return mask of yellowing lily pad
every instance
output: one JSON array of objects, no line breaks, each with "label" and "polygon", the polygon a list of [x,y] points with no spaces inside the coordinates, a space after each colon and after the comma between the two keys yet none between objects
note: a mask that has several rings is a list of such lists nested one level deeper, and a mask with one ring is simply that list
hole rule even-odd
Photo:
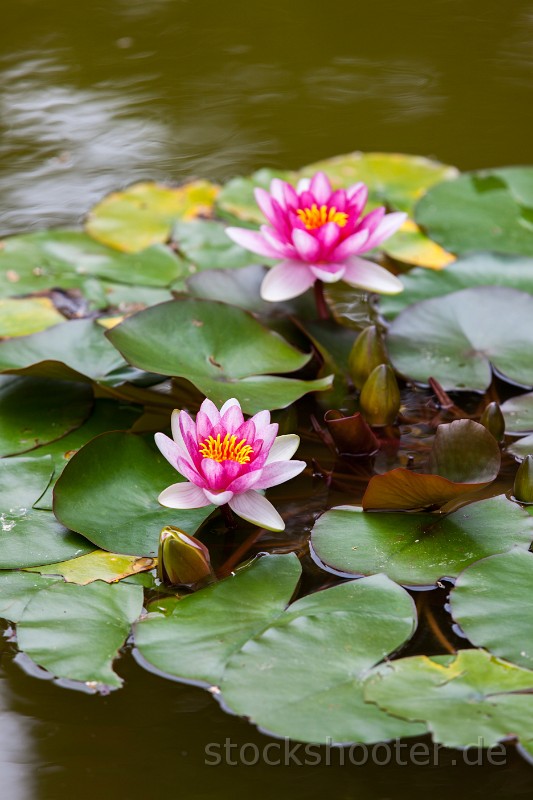
[{"label": "yellowing lily pad", "polygon": [[440,270],[455,260],[454,256],[424,234],[418,226],[412,220],[407,219],[399,230],[389,239],[385,241],[381,247],[388,256],[400,262],[429,269]]},{"label": "yellowing lily pad", "polygon": [[54,306],[51,300],[45,297],[35,298],[12,298],[0,299],[0,337],[15,337],[40,332],[52,326],[65,321],[64,317]]},{"label": "yellowing lily pad", "polygon": [[123,191],[110,194],[92,209],[86,221],[86,230],[95,239],[116,249],[132,253],[142,250],[156,243],[162,243],[168,240],[174,223],[179,219],[189,219],[211,215],[215,199],[219,191],[217,186],[207,181],[194,181],[178,187],[172,187],[153,182],[145,182],[134,184]]},{"label": "yellowing lily pad", "polygon": [[70,560],[44,566],[29,569],[30,572],[37,572],[42,575],[53,576],[58,575],[63,577],[67,583],[74,583],[80,585],[86,585],[98,580],[112,583],[129,576],[150,570],[155,566],[156,561],[152,558],[118,554],[99,550],[95,551]]}]

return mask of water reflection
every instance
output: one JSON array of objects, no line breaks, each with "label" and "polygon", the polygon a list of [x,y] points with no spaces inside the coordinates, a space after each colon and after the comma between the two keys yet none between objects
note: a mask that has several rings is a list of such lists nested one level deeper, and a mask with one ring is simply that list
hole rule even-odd
[{"label": "water reflection", "polygon": [[[33,739],[34,724],[32,719],[19,714],[13,710],[14,700],[12,689],[9,681],[0,670],[0,775],[1,797],[11,800],[35,800],[35,768],[37,759],[34,754]],[[0,639],[0,665],[2,664],[4,643]]]}]

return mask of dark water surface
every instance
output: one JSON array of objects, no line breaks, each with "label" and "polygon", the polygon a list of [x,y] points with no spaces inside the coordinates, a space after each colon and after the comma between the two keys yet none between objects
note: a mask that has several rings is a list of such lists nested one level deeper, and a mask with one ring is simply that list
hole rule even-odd
[{"label": "dark water surface", "polygon": [[[273,0],[269,3],[222,3],[194,0],[1,0],[0,101],[0,231],[11,232],[75,223],[104,193],[141,178],[181,179],[193,175],[220,180],[264,166],[293,167],[350,150],[395,150],[432,156],[464,168],[532,162],[533,1],[519,0],[504,3],[476,0],[423,0],[375,3]],[[266,745],[271,741],[244,721],[224,714],[208,693],[149,675],[127,657],[118,665],[127,687],[106,698],[87,696],[26,675],[13,660],[13,647],[5,640],[0,643],[0,800],[68,800],[166,798],[324,798],[375,800],[436,796],[530,798],[533,771],[510,749],[505,766],[467,766],[456,752],[432,753],[429,766],[382,765],[339,766],[338,751],[316,766],[204,765],[207,744]],[[244,761],[254,757],[254,748],[247,748]]]}]

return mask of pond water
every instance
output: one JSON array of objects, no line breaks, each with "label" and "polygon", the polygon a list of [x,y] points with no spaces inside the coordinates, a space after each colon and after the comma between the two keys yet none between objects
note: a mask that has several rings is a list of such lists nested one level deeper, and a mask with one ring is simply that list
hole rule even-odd
[{"label": "pond water", "polygon": [[[499,4],[470,0],[416,0],[402,4],[386,0],[375,6],[344,2],[329,5],[313,0],[244,5],[184,0],[105,0],[74,4],[60,0],[2,0],[4,41],[0,57],[0,230],[4,233],[77,223],[86,211],[107,192],[142,178],[179,180],[194,175],[221,181],[263,166],[294,167],[350,150],[400,151],[431,156],[464,169],[531,162],[533,49],[533,3],[520,0]],[[315,798],[333,791],[336,797],[380,800],[452,792],[460,798],[485,796],[530,797],[531,768],[510,747],[505,765],[467,765],[460,752],[432,750],[427,765],[405,765],[378,752],[377,763],[340,765],[339,751],[320,749],[320,765],[298,765],[298,751],[286,765],[245,765],[271,741],[243,720],[225,714],[207,692],[163,680],[140,669],[129,655],[118,665],[127,685],[105,699],[69,691],[25,673],[6,637],[0,643],[0,796],[2,800],[51,800],[126,797],[131,800],[154,796],[203,798],[265,797]],[[205,764],[205,747],[212,742],[221,751],[229,738],[231,762],[212,767]]]}]

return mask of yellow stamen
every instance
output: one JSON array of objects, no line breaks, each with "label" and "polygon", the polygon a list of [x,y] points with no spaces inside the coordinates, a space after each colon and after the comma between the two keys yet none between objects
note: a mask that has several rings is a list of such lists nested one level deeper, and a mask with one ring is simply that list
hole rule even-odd
[{"label": "yellow stamen", "polygon": [[343,227],[347,224],[348,218],[348,213],[337,211],[335,206],[330,207],[323,205],[319,208],[315,203],[309,208],[298,209],[296,213],[305,226],[307,230],[313,230],[321,227],[329,222],[335,222],[339,227]]},{"label": "yellow stamen", "polygon": [[246,439],[242,439],[237,443],[237,436],[227,433],[222,440],[221,435],[217,434],[216,440],[212,435],[205,439],[199,446],[199,451],[203,458],[209,458],[218,462],[227,461],[231,461],[244,464],[250,461],[250,458],[253,453],[253,448],[246,443]]}]

